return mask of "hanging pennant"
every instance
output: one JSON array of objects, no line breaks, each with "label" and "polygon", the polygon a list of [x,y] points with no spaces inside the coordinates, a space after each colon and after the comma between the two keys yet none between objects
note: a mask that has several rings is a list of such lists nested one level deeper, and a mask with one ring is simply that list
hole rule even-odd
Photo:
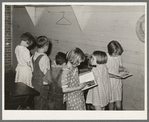
[{"label": "hanging pennant", "polygon": [[75,15],[80,27],[81,31],[83,31],[83,12],[84,6],[73,6],[72,4],[72,8],[73,10]]},{"label": "hanging pennant", "polygon": [[35,7],[27,6],[25,6],[26,9],[35,27],[36,24],[35,15]]},{"label": "hanging pennant", "polygon": [[34,6],[36,7],[32,6],[27,6],[25,7],[35,27],[38,22],[41,16],[45,9],[44,7],[38,7]]}]

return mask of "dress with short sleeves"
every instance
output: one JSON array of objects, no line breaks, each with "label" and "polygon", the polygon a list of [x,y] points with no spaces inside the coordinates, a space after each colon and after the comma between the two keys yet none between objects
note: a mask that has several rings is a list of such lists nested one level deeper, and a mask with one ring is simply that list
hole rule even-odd
[{"label": "dress with short sleeves", "polygon": [[32,87],[31,81],[32,77],[32,73],[31,66],[30,68],[27,64],[27,62],[31,62],[30,53],[28,49],[26,47],[18,45],[15,49],[15,52],[18,64],[17,63],[16,72],[15,82],[22,82],[31,87]]},{"label": "dress with short sleeves", "polygon": [[[82,91],[80,90],[76,91],[67,93],[64,94],[64,103],[66,100],[66,107],[67,105],[66,109],[69,110],[86,110],[85,103],[84,95]],[[64,70],[63,68],[62,79],[62,87],[66,87],[70,88],[77,87],[79,86],[79,84],[78,69],[72,70],[71,70],[67,68],[65,68]]]},{"label": "dress with short sleeves", "polygon": [[94,105],[95,106],[105,107],[110,101],[111,97],[110,90],[110,81],[108,73],[107,66],[105,64],[102,64],[98,65],[92,69],[93,74],[94,74],[95,79],[98,85],[98,86],[92,88],[88,91],[86,103],[89,103]]},{"label": "dress with short sleeves", "polygon": [[[121,101],[122,99],[122,80],[120,79],[110,78],[111,89],[112,99],[110,102]],[[108,58],[107,65],[108,71],[109,73],[119,75],[119,67],[123,65],[122,64],[121,56],[113,57],[108,54],[107,53]]]}]

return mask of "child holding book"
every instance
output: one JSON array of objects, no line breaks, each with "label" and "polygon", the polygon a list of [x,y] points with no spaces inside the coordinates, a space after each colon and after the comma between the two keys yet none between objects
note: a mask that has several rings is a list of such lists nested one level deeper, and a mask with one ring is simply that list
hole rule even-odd
[{"label": "child holding book", "polygon": [[[120,72],[123,72],[128,73],[128,70],[127,69],[123,67],[122,63],[121,56],[123,52],[123,49],[119,42],[118,42],[114,40],[112,41],[107,45],[108,51],[108,59],[107,63],[108,71],[110,74],[120,75]],[[120,78],[110,75],[110,82],[111,88],[112,98],[109,105],[109,109],[112,110],[122,110],[122,80]]]},{"label": "child holding book", "polygon": [[16,56],[18,64],[17,63],[16,71],[15,82],[22,82],[31,87],[32,87],[31,81],[32,77],[31,61],[30,52],[27,48],[28,47],[32,45],[35,41],[35,39],[31,33],[27,32],[25,34],[24,32],[21,36],[21,40],[20,44],[16,46],[15,51]]},{"label": "child holding book", "polygon": [[107,68],[106,64],[107,60],[107,56],[105,52],[99,51],[94,51],[91,57],[92,57],[91,60],[91,65],[93,65],[97,67],[93,67],[92,70],[93,73],[96,81],[98,85],[99,86],[94,87],[88,91],[86,103],[91,104],[95,107],[95,110],[105,110],[105,106],[107,106],[110,101],[111,96],[110,93],[111,92],[110,89],[110,81]]},{"label": "child holding book", "polygon": [[66,102],[66,109],[69,110],[86,110],[85,103],[85,101],[83,93],[81,90],[81,89],[85,87],[85,84],[82,84],[80,85],[78,73],[78,68],[77,68],[80,64],[85,58],[84,54],[82,50],[78,48],[75,48],[73,49],[67,53],[66,57],[68,61],[67,64],[67,65],[64,69],[63,67],[62,80],[62,89],[65,94],[64,95],[64,102]]},{"label": "child holding book", "polygon": [[52,65],[51,64],[51,69],[49,70],[48,71],[44,77],[43,78],[44,81],[48,83],[49,83],[48,101],[47,105],[47,109],[50,110],[64,110],[66,109],[64,104],[63,103],[63,95],[61,81],[62,71],[63,73],[62,68],[66,66],[67,63],[66,54],[61,52],[58,52],[55,57],[55,59]]},{"label": "child holding book", "polygon": [[35,90],[37,90],[40,94],[40,95],[35,97],[34,102],[34,109],[37,110],[42,110],[44,105],[46,104],[47,97],[49,88],[46,82],[43,81],[43,78],[47,72],[50,68],[50,61],[48,57],[45,53],[46,52],[47,52],[49,45],[49,41],[47,37],[45,36],[39,36],[37,39],[37,48],[38,46],[37,53],[36,51],[32,57],[33,71],[33,73],[32,84]]}]

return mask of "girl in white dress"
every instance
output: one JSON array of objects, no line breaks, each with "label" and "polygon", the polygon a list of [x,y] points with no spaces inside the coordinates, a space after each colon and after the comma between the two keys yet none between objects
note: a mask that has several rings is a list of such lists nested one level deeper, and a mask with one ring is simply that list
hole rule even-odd
[{"label": "girl in white dress", "polygon": [[88,91],[86,103],[88,103],[92,104],[95,108],[95,110],[104,110],[107,105],[109,104],[111,98],[110,91],[111,93],[110,86],[110,81],[107,68],[106,64],[107,60],[107,56],[105,52],[99,51],[94,51],[92,55],[91,61],[91,65],[95,65],[97,67],[93,67],[92,71],[94,75],[96,81],[98,85],[99,86],[97,86],[93,88]]},{"label": "girl in white dress", "polygon": [[[121,54],[123,53],[123,49],[122,47],[118,42],[113,40],[113,41],[110,42],[107,47],[108,49],[108,60],[107,62],[108,72],[111,74],[119,75],[121,71],[122,72],[123,71],[128,73],[128,70],[122,66]],[[109,109],[112,110],[122,110],[122,80],[120,78],[110,75],[110,80],[111,88],[112,98],[109,105]]]},{"label": "girl in white dress", "polygon": [[30,34],[32,33],[26,32],[25,34],[24,32],[21,36],[21,40],[20,44],[16,46],[15,51],[16,56],[18,64],[17,63],[16,71],[15,82],[22,82],[31,87],[32,87],[31,83],[32,75],[31,64],[30,51],[26,48],[30,46],[34,43],[35,39],[34,41],[35,38]]}]

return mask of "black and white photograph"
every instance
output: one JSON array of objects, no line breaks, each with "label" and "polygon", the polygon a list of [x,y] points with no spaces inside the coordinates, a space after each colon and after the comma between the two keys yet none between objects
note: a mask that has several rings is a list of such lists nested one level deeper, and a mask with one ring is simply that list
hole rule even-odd
[{"label": "black and white photograph", "polygon": [[2,120],[114,120],[129,120],[147,120],[147,2],[62,2],[3,2],[2,5]]}]

